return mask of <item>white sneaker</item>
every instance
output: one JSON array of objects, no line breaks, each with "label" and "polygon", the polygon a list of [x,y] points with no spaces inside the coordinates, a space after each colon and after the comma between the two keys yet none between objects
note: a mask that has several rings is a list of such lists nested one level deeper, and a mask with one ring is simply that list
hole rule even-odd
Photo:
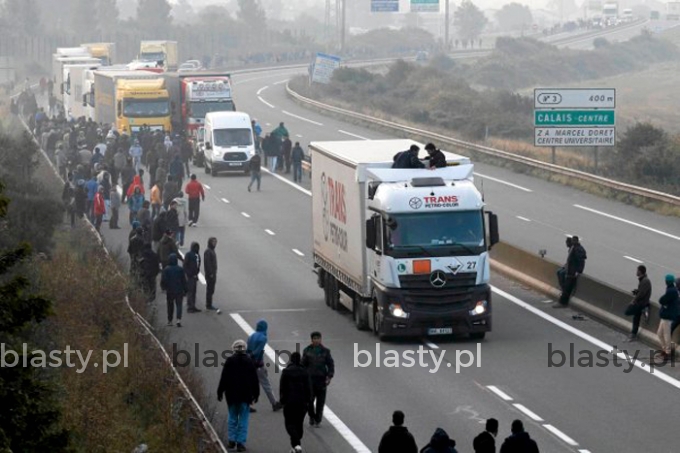
[{"label": "white sneaker", "polygon": [[298,453],[302,452],[302,450],[301,446],[297,445],[299,446],[296,446],[293,450],[293,452]]}]

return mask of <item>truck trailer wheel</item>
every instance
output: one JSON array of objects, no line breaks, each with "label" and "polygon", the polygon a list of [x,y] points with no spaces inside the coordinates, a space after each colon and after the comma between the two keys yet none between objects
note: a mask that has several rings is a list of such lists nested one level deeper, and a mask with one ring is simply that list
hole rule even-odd
[{"label": "truck trailer wheel", "polygon": [[339,303],[339,290],[338,286],[337,281],[330,273],[326,273],[325,276],[325,285],[324,285],[326,305],[330,307],[333,310],[337,310]]}]

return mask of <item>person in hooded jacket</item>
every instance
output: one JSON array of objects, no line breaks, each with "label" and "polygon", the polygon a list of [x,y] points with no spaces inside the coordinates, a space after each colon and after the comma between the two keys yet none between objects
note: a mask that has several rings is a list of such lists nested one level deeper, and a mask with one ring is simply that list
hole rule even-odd
[{"label": "person in hooded jacket", "polygon": [[662,348],[660,354],[663,359],[669,359],[674,351],[674,347],[671,336],[671,327],[672,323],[678,316],[680,308],[679,306],[680,302],[679,297],[678,290],[675,286],[675,275],[669,274],[665,276],[666,291],[664,295],[658,300],[661,307],[659,314],[660,319],[657,334]]},{"label": "person in hooded jacket", "polygon": [[169,166],[169,174],[173,176],[173,180],[178,181],[178,187],[182,187],[182,181],[185,176],[184,171],[184,165],[181,158],[179,154],[175,154]]},{"label": "person in hooded jacket", "polygon": [[127,202],[129,210],[129,220],[130,224],[137,219],[137,215],[139,211],[143,208],[144,201],[144,197],[138,187],[135,187],[132,196],[129,196]]},{"label": "person in hooded jacket", "polygon": [[456,444],[455,440],[451,439],[450,438],[446,431],[441,428],[437,428],[432,436],[429,444],[428,444],[420,450],[420,453],[457,453],[457,450],[455,448]]},{"label": "person in hooded jacket", "polygon": [[[263,319],[257,322],[256,331],[251,334],[247,341],[247,350],[251,356],[257,372],[258,380],[271,404],[273,411],[279,411],[283,406],[277,401],[273,393],[271,385],[265,365],[264,358],[264,351],[268,340],[267,335],[268,323]],[[250,412],[254,412],[253,408]]]},{"label": "person in hooded jacket", "polygon": [[179,252],[176,243],[174,239],[174,230],[170,229],[167,229],[162,239],[160,240],[158,253],[161,264],[164,269],[169,263],[169,258],[172,253],[179,257],[179,259],[183,259],[179,254]]},{"label": "person in hooded jacket", "polygon": [[196,313],[202,311],[196,307],[196,295],[198,279],[198,274],[199,276],[201,266],[200,245],[196,242],[191,242],[190,251],[184,256],[184,270],[186,274],[188,286],[187,293],[187,313]]},{"label": "person in hooded jacket", "polygon": [[169,206],[172,201],[176,196],[180,189],[173,177],[169,174],[166,181],[163,185],[162,193],[163,203],[164,209],[168,210]]},{"label": "person in hooded jacket", "polygon": [[122,198],[121,202],[125,202],[128,197],[128,192],[134,180],[135,174],[134,168],[132,164],[132,160],[128,158],[124,167],[121,172]]},{"label": "person in hooded jacket", "polygon": [[405,414],[401,411],[398,410],[393,413],[392,418],[393,424],[386,433],[382,436],[378,449],[378,453],[418,453],[417,445],[413,436],[404,425]]},{"label": "person in hooded jacket", "polygon": [[536,443],[524,429],[523,424],[521,420],[513,420],[511,427],[511,436],[507,437],[501,446],[500,453],[540,453]]},{"label": "person in hooded jacket", "polygon": [[170,253],[168,260],[168,265],[163,269],[161,281],[161,288],[166,292],[167,310],[168,326],[172,326],[175,307],[177,312],[177,327],[181,327],[182,309],[183,298],[187,291],[187,282],[185,272],[178,264],[178,256],[174,253]]},{"label": "person in hooded jacket", "polygon": [[158,254],[159,245],[164,235],[167,228],[166,222],[166,218],[167,212],[162,210],[154,220],[152,227],[152,240],[153,250]]},{"label": "person in hooded jacket", "polygon": [[[301,356],[299,352],[295,351],[291,355],[289,363],[282,372],[280,380],[280,402],[283,407],[283,411],[285,426],[287,432],[290,438],[292,448],[291,453],[297,453],[302,451],[301,446],[301,442],[304,432],[304,419],[310,403],[312,394],[311,387],[311,380],[307,371],[301,364]],[[399,450],[391,450],[395,453]]]},{"label": "person in hooded jacket", "polygon": [[206,250],[204,252],[204,266],[206,285],[206,310],[216,310],[216,308],[213,304],[213,297],[215,289],[217,272],[218,267],[217,260],[217,256],[215,250],[217,243],[217,239],[214,237],[210,237],[208,241]]},{"label": "person in hooded jacket", "polygon": [[134,223],[133,230],[134,234],[131,234],[127,250],[130,260],[130,274],[135,281],[141,276],[141,272],[139,264],[144,245],[144,231],[136,220]]},{"label": "person in hooded jacket", "polygon": [[160,263],[158,255],[153,251],[150,243],[145,243],[140,258],[140,268],[142,288],[149,297],[148,300],[150,302],[156,299],[157,277],[160,271]]},{"label": "person in hooded jacket", "polygon": [[222,401],[225,396],[228,407],[228,448],[232,449],[236,447],[239,452],[246,451],[245,445],[247,440],[250,412],[248,407],[259,399],[259,384],[255,367],[250,357],[246,352],[246,343],[242,340],[236,340],[232,345],[233,354],[225,361],[217,391],[218,401]]},{"label": "person in hooded jacket", "polygon": [[136,188],[139,188],[140,193],[144,196],[145,192],[144,186],[142,180],[142,176],[139,174],[135,174],[132,179],[132,183],[128,186],[127,190],[126,195],[129,199],[134,193]]},{"label": "person in hooded jacket", "polygon": [[177,217],[178,220],[177,225],[178,227],[176,235],[178,242],[180,246],[184,246],[184,242],[186,230],[186,226],[188,222],[188,205],[187,201],[184,197],[184,192],[180,191],[177,196],[172,202],[176,205]]}]

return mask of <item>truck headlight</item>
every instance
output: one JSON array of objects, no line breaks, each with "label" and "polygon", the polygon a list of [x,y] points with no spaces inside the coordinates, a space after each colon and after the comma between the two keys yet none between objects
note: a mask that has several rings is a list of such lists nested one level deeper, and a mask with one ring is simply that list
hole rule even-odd
[{"label": "truck headlight", "polygon": [[402,308],[400,304],[390,304],[389,307],[389,311],[392,316],[399,318],[407,319],[409,317],[409,313],[405,312]]},{"label": "truck headlight", "polygon": [[481,300],[477,302],[475,306],[469,313],[472,316],[478,316],[483,314],[487,312],[488,304],[486,300]]}]

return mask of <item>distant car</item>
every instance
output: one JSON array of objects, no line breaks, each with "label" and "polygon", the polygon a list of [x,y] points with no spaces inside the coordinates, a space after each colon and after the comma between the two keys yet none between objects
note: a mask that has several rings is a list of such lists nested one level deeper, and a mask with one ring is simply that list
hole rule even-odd
[{"label": "distant car", "polygon": [[415,59],[416,62],[420,62],[427,61],[429,58],[429,56],[428,52],[424,51],[421,51],[417,52]]},{"label": "distant car", "polygon": [[181,64],[178,69],[178,72],[185,72],[196,71],[202,69],[202,64],[197,60],[189,60],[184,63]]}]

